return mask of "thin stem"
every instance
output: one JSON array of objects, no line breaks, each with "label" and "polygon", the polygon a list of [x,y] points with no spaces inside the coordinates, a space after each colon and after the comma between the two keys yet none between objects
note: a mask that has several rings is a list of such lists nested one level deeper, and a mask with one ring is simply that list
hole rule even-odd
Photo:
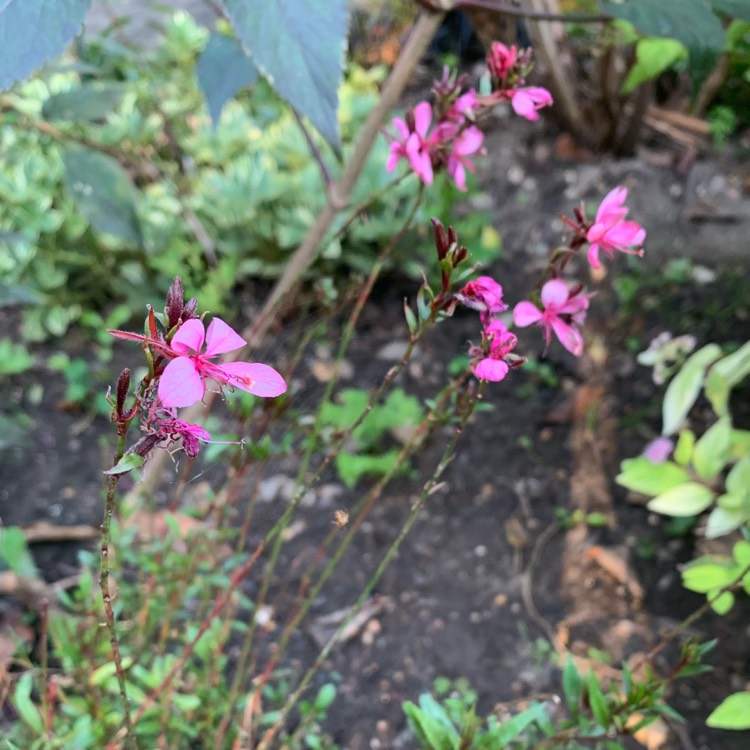
[{"label": "thin stem", "polygon": [[[126,747],[137,748],[137,744],[132,733],[132,721],[120,648],[109,586],[110,567],[109,562],[109,550],[111,539],[111,524],[116,502],[116,490],[120,475],[110,475],[107,480],[104,515],[101,527],[101,544],[100,551],[101,555],[100,576],[99,580],[111,649],[115,665],[120,694],[122,699]],[[116,466],[124,454],[127,430],[120,429],[112,465]]]},{"label": "thin stem", "polygon": [[293,115],[307,143],[312,155],[320,170],[325,185],[328,186],[332,184],[333,180],[329,169],[326,164],[321,151],[318,147],[311,134],[301,117],[295,108],[290,106]]},{"label": "thin stem", "polygon": [[[514,5],[496,0],[456,0],[453,6],[457,9],[463,7],[472,7],[485,9],[508,15],[532,20],[580,23],[599,23],[612,20],[611,16],[604,14],[572,13],[557,14],[534,10],[530,10],[521,6]],[[434,8],[433,0],[419,0],[423,5],[427,4]]]},{"label": "thin stem", "polygon": [[[361,608],[370,595],[400,547],[402,542],[413,526],[426,500],[437,485],[439,479],[452,458],[457,442],[481,395],[481,385],[474,396],[464,407],[464,411],[451,439],[446,446],[433,474],[425,484],[419,497],[413,506],[399,533],[389,547],[375,572],[366,585],[353,607],[326,644],[280,711],[278,721],[266,732],[257,750],[266,750],[286,719],[290,710],[294,707],[302,694],[306,690],[315,674],[328,656],[341,634]],[[453,383],[457,386],[467,378],[465,374]]]}]

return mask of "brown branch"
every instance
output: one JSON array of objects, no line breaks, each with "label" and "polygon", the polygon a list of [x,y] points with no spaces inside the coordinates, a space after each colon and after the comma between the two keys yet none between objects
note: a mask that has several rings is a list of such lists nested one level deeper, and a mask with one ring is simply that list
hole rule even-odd
[{"label": "brown branch", "polygon": [[525,8],[496,0],[456,0],[454,8],[471,7],[484,9],[531,20],[583,23],[600,23],[612,20],[611,16],[603,14],[567,13],[554,13]]}]

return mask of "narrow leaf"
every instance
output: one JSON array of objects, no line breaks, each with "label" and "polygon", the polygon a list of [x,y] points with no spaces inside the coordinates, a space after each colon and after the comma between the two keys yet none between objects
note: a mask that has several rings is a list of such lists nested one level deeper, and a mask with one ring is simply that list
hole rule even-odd
[{"label": "narrow leaf", "polygon": [[127,473],[143,465],[144,461],[144,458],[135,453],[126,453],[114,467],[103,472],[105,474],[111,476],[123,474]]},{"label": "narrow leaf", "polygon": [[321,0],[317,3],[306,0],[274,0],[266,2],[249,2],[245,0],[222,0],[229,18],[245,50],[252,58],[255,65],[278,93],[301,115],[307,117],[328,142],[338,149],[340,142],[337,118],[338,100],[338,89],[342,79],[348,20],[347,0]]},{"label": "narrow leaf", "polygon": [[694,448],[692,457],[693,465],[697,473],[702,479],[709,480],[718,475],[723,469],[730,457],[731,439],[731,423],[729,418],[723,418],[708,429],[697,442]]},{"label": "narrow leaf", "polygon": [[9,88],[13,83],[26,77],[49,60],[60,55],[81,27],[86,12],[91,0],[1,0],[0,5],[0,91]]},{"label": "narrow leaf", "polygon": [[196,65],[196,72],[198,83],[206,101],[213,125],[217,125],[224,106],[230,100],[241,90],[252,84],[257,78],[257,70],[250,59],[245,53],[237,39],[221,33],[216,33],[211,36]]},{"label": "narrow leaf", "polygon": [[588,700],[594,717],[596,721],[601,727],[606,728],[609,726],[610,718],[610,712],[596,675],[593,671],[588,674],[587,683]]}]

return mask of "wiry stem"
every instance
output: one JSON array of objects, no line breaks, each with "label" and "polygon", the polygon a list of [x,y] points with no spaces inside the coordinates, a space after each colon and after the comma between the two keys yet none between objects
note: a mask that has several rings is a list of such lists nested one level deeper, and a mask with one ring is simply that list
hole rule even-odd
[{"label": "wiry stem", "polygon": [[[111,523],[115,508],[117,486],[120,475],[116,474],[108,476],[106,490],[104,515],[101,527],[101,542],[100,551],[101,555],[100,576],[99,580],[106,622],[120,693],[122,699],[126,747],[138,748],[132,733],[132,722],[119,642],[109,586],[110,567],[109,562],[109,550],[111,538]],[[116,466],[124,455],[127,430],[120,430],[112,465]]]}]

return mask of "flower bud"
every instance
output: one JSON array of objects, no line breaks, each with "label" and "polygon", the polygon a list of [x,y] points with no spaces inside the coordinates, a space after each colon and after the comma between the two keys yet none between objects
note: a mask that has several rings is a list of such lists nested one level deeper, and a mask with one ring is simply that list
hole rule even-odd
[{"label": "flower bud", "polygon": [[118,378],[116,386],[116,411],[118,419],[122,419],[125,411],[125,401],[126,401],[130,385],[131,377],[131,373],[128,368],[124,368]]},{"label": "flower bud", "polygon": [[183,309],[183,302],[184,292],[182,282],[180,277],[176,275],[167,293],[165,313],[167,320],[167,329],[170,330],[179,322]]}]

